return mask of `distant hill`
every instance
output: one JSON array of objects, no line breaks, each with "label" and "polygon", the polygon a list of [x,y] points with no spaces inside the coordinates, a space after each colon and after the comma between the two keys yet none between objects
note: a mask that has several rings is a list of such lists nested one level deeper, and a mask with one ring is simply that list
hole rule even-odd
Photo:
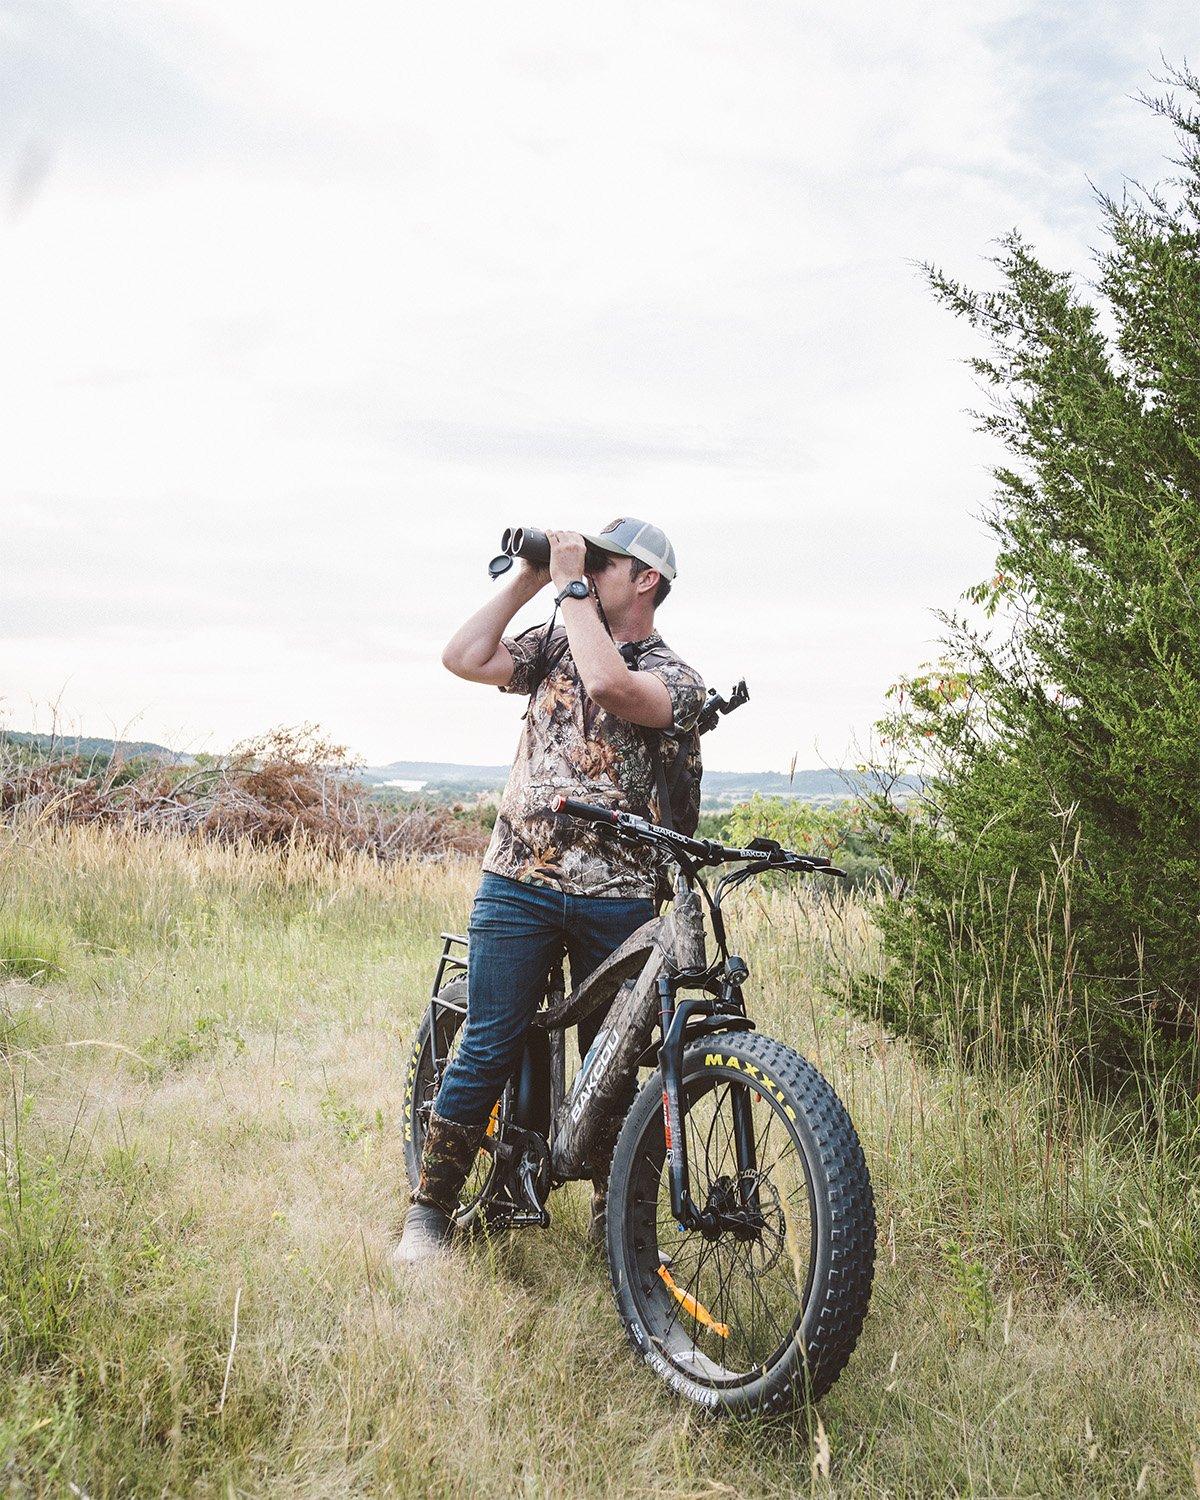
[{"label": "distant hill", "polygon": [[[703,782],[704,807],[721,807],[747,800],[757,792],[765,796],[790,797],[812,802],[841,801],[860,794],[868,788],[865,780],[854,773],[832,769],[798,770],[791,776],[783,772],[748,772],[705,770]],[[376,786],[391,786],[438,796],[452,795],[467,796],[503,790],[510,767],[412,761],[395,761],[385,766],[365,768],[355,773],[363,780]],[[914,778],[904,778],[901,784],[906,791],[915,791],[920,783]]]},{"label": "distant hill", "polygon": [[491,766],[415,761],[397,761],[384,766],[361,768],[355,774],[365,781],[384,783],[394,780],[416,780],[424,782],[449,782],[470,781],[486,787],[503,786],[511,768],[507,765]]},{"label": "distant hill", "polygon": [[155,759],[171,764],[193,764],[193,757],[151,742],[135,742],[99,737],[0,730],[0,743],[6,742],[33,750],[40,755],[70,756],[77,755],[87,760],[98,756],[111,758],[115,753],[125,760],[136,758]]},{"label": "distant hill", "polygon": [[[868,790],[866,781],[852,772],[824,769],[797,770],[793,775],[772,771],[704,771],[702,805],[707,809],[720,809],[748,800],[756,793],[822,804],[845,800]],[[437,801],[472,800],[481,795],[500,794],[507,780],[510,766],[398,760],[382,766],[355,769],[353,776],[370,786],[407,794],[418,792]],[[178,765],[194,764],[193,757],[152,742],[119,741],[100,737],[56,735],[0,730],[0,743],[5,741],[46,754],[112,757],[116,753],[124,759],[151,758]],[[920,788],[917,778],[901,778],[897,788],[910,793]]]}]

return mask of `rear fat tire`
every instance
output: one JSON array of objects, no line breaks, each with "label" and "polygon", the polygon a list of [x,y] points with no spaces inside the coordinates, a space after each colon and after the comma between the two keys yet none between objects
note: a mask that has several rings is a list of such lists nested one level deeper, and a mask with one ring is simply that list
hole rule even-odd
[{"label": "rear fat tire", "polygon": [[[634,1351],[678,1394],[712,1412],[736,1417],[779,1412],[822,1396],[841,1374],[858,1340],[868,1309],[875,1257],[875,1219],[873,1193],[864,1154],[846,1110],[824,1077],[793,1049],[756,1032],[719,1033],[688,1045],[683,1060],[683,1088],[709,1077],[746,1084],[747,1076],[728,1060],[751,1064],[775,1082],[776,1113],[803,1158],[811,1189],[816,1240],[804,1313],[787,1349],[762,1371],[753,1371],[740,1383],[709,1384],[686,1373],[657,1345],[631,1284],[638,1278],[634,1244],[637,1158],[652,1140],[659,1154],[663,1150],[661,1073],[656,1071],[642,1088],[623,1125],[614,1154],[608,1197],[607,1252],[615,1302]],[[698,1190],[697,1168],[692,1162],[693,1193]]]},{"label": "rear fat tire", "polygon": [[[406,1067],[401,1124],[406,1169],[410,1187],[415,1190],[419,1182],[424,1133],[418,1107],[430,1091],[432,1084],[432,1060],[429,1047],[431,1010],[427,1006],[411,1046]],[[454,1225],[459,1231],[477,1227],[482,1219],[494,1170],[489,1170],[486,1176],[477,1178],[473,1196],[466,1198],[470,1182],[464,1190],[464,1202],[454,1217]],[[441,1012],[442,1037],[438,1050],[443,1053],[465,1022],[465,1017],[452,1012]],[[467,1004],[467,979],[461,978],[443,986],[440,995],[444,1000]]]}]

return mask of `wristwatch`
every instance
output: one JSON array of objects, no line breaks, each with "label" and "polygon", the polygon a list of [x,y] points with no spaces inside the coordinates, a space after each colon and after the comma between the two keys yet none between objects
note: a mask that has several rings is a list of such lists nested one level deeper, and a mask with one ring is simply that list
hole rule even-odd
[{"label": "wristwatch", "polygon": [[558,594],[555,599],[555,607],[560,606],[564,598],[569,597],[582,600],[588,598],[590,590],[587,583],[581,579],[576,579],[568,583]]}]

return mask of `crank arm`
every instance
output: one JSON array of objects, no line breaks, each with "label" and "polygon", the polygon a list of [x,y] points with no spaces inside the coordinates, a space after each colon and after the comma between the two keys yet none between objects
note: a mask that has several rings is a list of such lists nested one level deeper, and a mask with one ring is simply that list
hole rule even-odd
[{"label": "crank arm", "polygon": [[544,1228],[549,1227],[551,1221],[549,1213],[539,1199],[533,1177],[533,1167],[526,1157],[521,1162],[518,1173],[519,1186],[524,1197],[526,1206],[517,1210],[519,1222]]}]

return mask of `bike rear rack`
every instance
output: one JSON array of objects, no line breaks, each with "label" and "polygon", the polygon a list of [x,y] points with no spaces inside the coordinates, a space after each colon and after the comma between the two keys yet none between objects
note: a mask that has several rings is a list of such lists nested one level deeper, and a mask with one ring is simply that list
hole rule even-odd
[{"label": "bike rear rack", "polygon": [[443,947],[438,963],[430,994],[431,1000],[436,1000],[442,987],[447,970],[462,971],[467,970],[467,960],[452,952],[452,945],[459,944],[465,948],[469,947],[469,937],[444,931],[439,934],[443,940]]},{"label": "bike rear rack", "polygon": [[455,943],[469,949],[469,940],[467,936],[443,931],[439,934],[444,941],[430,993],[429,1040],[431,1059],[435,1080],[438,1085],[445,1067],[445,1059],[438,1056],[435,1008],[466,1013],[466,1005],[442,999],[440,992],[444,988],[447,974],[456,975],[467,971],[467,960],[452,951]]}]

